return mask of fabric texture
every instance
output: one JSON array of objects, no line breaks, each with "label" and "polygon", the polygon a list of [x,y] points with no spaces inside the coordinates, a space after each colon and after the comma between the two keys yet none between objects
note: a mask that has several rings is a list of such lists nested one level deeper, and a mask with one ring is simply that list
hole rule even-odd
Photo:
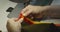
[{"label": "fabric texture", "polygon": [[47,23],[44,23],[40,24],[35,24],[27,26],[21,27],[23,28],[22,32],[57,32],[57,28],[54,24],[50,23],[51,24]]}]

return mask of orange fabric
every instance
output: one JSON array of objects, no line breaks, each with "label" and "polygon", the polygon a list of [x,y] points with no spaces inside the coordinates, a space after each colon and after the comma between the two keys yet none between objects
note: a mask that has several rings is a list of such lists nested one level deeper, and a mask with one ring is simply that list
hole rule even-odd
[{"label": "orange fabric", "polygon": [[60,24],[55,24],[56,26],[60,26]]},{"label": "orange fabric", "polygon": [[[19,18],[24,18],[24,21],[27,23],[31,25],[32,24],[34,24],[34,21],[30,20],[30,19],[25,17],[21,14],[20,14],[17,20],[21,19]],[[56,26],[60,26],[60,24],[55,24]]]},{"label": "orange fabric", "polygon": [[33,21],[25,17],[21,14],[20,14],[17,20],[17,22],[20,18],[24,18],[24,21],[27,23],[31,25],[32,24],[34,24]]}]

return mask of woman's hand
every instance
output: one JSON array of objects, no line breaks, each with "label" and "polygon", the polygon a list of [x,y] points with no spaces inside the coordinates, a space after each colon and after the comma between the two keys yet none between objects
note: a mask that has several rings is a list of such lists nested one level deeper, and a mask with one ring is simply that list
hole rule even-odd
[{"label": "woman's hand", "polygon": [[6,27],[7,27],[8,32],[21,32],[21,23],[23,20],[23,18],[22,18],[17,21],[16,22],[17,18],[12,18],[8,20],[7,23]]},{"label": "woman's hand", "polygon": [[40,13],[48,9],[50,7],[48,6],[37,6],[29,5],[23,9],[21,13],[25,15],[23,16],[28,16],[30,13],[35,14],[36,14]]}]

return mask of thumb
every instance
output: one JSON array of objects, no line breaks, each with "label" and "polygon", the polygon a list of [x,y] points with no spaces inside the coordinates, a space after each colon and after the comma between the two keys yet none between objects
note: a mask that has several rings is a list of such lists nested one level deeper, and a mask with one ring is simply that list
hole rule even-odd
[{"label": "thumb", "polygon": [[21,18],[16,22],[22,23],[23,22],[23,18]]},{"label": "thumb", "polygon": [[23,16],[27,16],[31,13],[33,12],[30,10],[29,10],[27,11],[23,14]]}]

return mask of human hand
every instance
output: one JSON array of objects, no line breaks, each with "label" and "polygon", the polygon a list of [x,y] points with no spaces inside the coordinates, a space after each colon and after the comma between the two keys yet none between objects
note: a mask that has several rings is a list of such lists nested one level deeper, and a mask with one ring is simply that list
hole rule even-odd
[{"label": "human hand", "polygon": [[16,22],[17,18],[12,18],[8,20],[7,23],[6,27],[7,27],[8,32],[21,32],[21,23],[23,20],[23,18],[22,18],[17,21]]},{"label": "human hand", "polygon": [[49,7],[50,6],[37,6],[29,5],[23,9],[21,13],[25,15],[23,16],[27,16],[31,13],[34,14],[38,14],[42,12],[43,11],[47,10]]}]

